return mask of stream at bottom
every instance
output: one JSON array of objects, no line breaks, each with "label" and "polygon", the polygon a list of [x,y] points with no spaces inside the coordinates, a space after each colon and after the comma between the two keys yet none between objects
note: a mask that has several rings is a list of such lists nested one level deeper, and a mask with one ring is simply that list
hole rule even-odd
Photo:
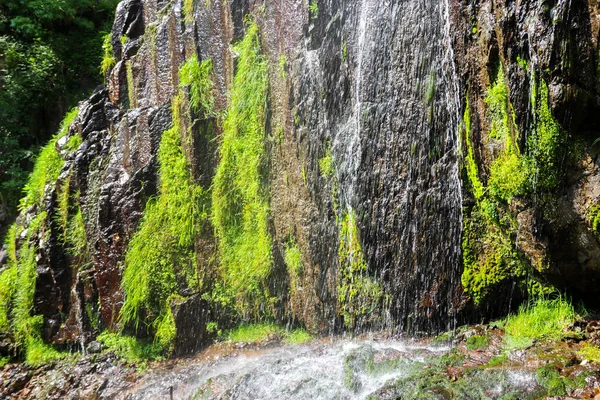
[{"label": "stream at bottom", "polygon": [[406,399],[425,398],[434,399],[457,398],[480,399],[518,399],[535,398],[538,390],[535,373],[508,368],[469,368],[467,373],[463,369],[459,379],[452,375],[453,370],[465,365],[465,359],[448,346],[428,346],[418,342],[395,340],[372,340],[327,339],[299,345],[272,344],[259,349],[231,348],[225,351],[214,345],[196,358],[180,360],[169,367],[147,372],[136,385],[128,390],[124,397],[130,399],[369,399]]}]

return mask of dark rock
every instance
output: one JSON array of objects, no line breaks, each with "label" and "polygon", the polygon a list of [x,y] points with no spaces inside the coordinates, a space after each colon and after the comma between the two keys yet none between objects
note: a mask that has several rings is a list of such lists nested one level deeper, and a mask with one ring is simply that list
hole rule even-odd
[{"label": "dark rock", "polygon": [[93,354],[100,353],[104,348],[105,347],[101,342],[97,341],[92,341],[87,345],[86,349],[88,353]]}]

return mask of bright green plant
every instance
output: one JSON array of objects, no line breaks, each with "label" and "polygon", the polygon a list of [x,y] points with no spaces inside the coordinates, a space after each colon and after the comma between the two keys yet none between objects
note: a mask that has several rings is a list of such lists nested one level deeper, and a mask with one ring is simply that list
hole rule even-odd
[{"label": "bright green plant", "polygon": [[179,82],[180,88],[189,87],[189,101],[191,109],[195,112],[203,114],[202,117],[208,117],[212,115],[214,104],[213,84],[211,79],[212,67],[212,63],[211,59],[207,59],[200,64],[195,54],[186,60],[179,70]]},{"label": "bright green plant", "polygon": [[213,183],[212,204],[212,214],[215,233],[218,239],[222,278],[226,289],[235,295],[237,308],[244,315],[263,315],[262,305],[269,305],[270,300],[266,283],[272,268],[271,239],[268,226],[269,208],[266,169],[265,128],[267,107],[266,100],[268,92],[268,65],[266,57],[262,55],[258,25],[248,20],[246,36],[234,48],[239,55],[237,69],[230,94],[230,105],[224,121],[219,163]]},{"label": "bright green plant", "polygon": [[24,188],[24,196],[21,200],[20,205],[21,210],[25,210],[32,206],[40,203],[44,197],[46,185],[55,182],[59,175],[64,163],[63,159],[56,147],[57,141],[68,133],[68,129],[78,114],[78,110],[76,108],[67,113],[61,124],[59,131],[48,143],[41,151],[36,161],[33,172]]},{"label": "bright green plant", "polygon": [[301,344],[309,342],[313,339],[312,335],[303,329],[297,329],[287,333],[286,337],[283,341],[284,343],[293,345],[297,344]]},{"label": "bright green plant", "polygon": [[566,336],[569,325],[574,322],[577,317],[575,310],[571,303],[560,297],[553,299],[547,299],[541,298],[529,303],[521,306],[517,314],[507,317],[504,327],[506,334],[505,339],[506,347],[513,348],[523,347],[529,345],[532,341],[544,339],[551,340],[559,340]]},{"label": "bright green plant", "polygon": [[[196,290],[199,285],[197,273],[195,250],[195,238],[202,220],[206,220],[206,193],[199,185],[195,184],[183,149],[179,120],[175,117],[173,127],[163,133],[158,153],[159,165],[159,196],[148,201],[139,229],[131,240],[125,259],[125,269],[122,282],[125,300],[121,313],[121,320],[126,323],[133,322],[137,328],[141,323],[151,325],[155,331],[164,333],[159,339],[164,344],[167,337],[173,337],[172,328],[166,328],[165,323],[173,321],[170,309],[170,298],[178,289],[181,284]],[[180,105],[180,100],[175,99],[173,115],[178,115],[177,109]]]},{"label": "bright green plant", "polygon": [[311,20],[312,19],[316,19],[318,18],[319,10],[318,4],[316,0],[312,0],[309,6],[309,11]]},{"label": "bright green plant", "polygon": [[112,35],[111,33],[107,33],[104,37],[102,46],[103,50],[103,58],[100,67],[100,71],[106,81],[106,78],[116,63],[116,60],[114,56],[113,47],[111,39]]},{"label": "bright green plant", "polygon": [[283,54],[280,56],[279,63],[280,68],[281,72],[281,75],[283,79],[286,79],[287,58],[284,54]]},{"label": "bright green plant", "polygon": [[326,153],[323,157],[319,159],[319,166],[321,175],[327,179],[331,178],[335,174],[335,170],[332,152],[331,146],[328,141]]},{"label": "bright green plant", "polygon": [[588,360],[589,362],[600,363],[600,349],[599,347],[592,344],[586,343],[582,346],[582,347],[578,353],[579,357],[580,357],[585,360]]},{"label": "bright green plant", "polygon": [[340,266],[338,282],[338,305],[339,313],[344,319],[346,326],[353,328],[363,320],[368,319],[380,306],[383,299],[383,293],[380,283],[368,275],[368,267],[364,257],[357,224],[353,210],[349,210],[342,219],[338,255]]},{"label": "bright green plant", "polygon": [[97,340],[101,342],[106,346],[108,351],[112,351],[118,356],[131,363],[138,363],[146,361],[144,360],[160,359],[160,356],[162,349],[155,345],[145,343],[135,338],[105,331],[97,337]]},{"label": "bright green plant", "polygon": [[290,274],[297,277],[303,273],[303,268],[301,252],[299,247],[297,243],[291,238],[286,245],[284,255],[284,261],[287,267]]}]

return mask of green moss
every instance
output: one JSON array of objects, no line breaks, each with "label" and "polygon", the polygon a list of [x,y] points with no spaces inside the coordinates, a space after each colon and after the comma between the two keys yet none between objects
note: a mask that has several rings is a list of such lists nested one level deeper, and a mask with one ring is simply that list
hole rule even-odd
[{"label": "green moss", "polygon": [[319,10],[318,4],[316,0],[312,0],[309,6],[309,11],[311,20],[312,19],[316,19],[318,18]]},{"label": "green moss", "polygon": [[491,340],[489,335],[485,334],[486,335],[476,335],[469,337],[466,341],[466,347],[468,351],[475,350],[486,349],[489,347]]},{"label": "green moss", "polygon": [[331,146],[328,141],[328,143],[325,156],[319,159],[319,166],[321,175],[327,179],[331,178],[335,174],[335,170]]},{"label": "green moss", "polygon": [[347,43],[344,41],[342,45],[341,56],[341,58],[342,62],[346,62],[348,54]]},{"label": "green moss", "polygon": [[[125,259],[125,267],[122,283],[125,299],[121,314],[122,321],[126,323],[133,322],[137,328],[143,322],[155,327],[160,327],[166,332],[165,321],[169,321],[170,306],[169,297],[181,288],[197,289],[199,285],[197,273],[195,250],[195,238],[201,222],[207,220],[207,194],[200,186],[195,184],[182,145],[182,135],[177,118],[172,128],[163,133],[158,153],[159,165],[159,196],[148,201],[140,226],[132,238]],[[174,107],[179,107],[179,101],[175,101]]]},{"label": "green moss", "polygon": [[585,360],[596,363],[600,363],[600,349],[599,347],[592,344],[586,343],[584,343],[582,347],[578,353],[579,357],[580,357]]},{"label": "green moss", "polygon": [[283,341],[284,343],[293,345],[306,343],[311,341],[313,339],[312,335],[303,329],[297,329],[288,333]]},{"label": "green moss", "polygon": [[528,71],[528,64],[527,60],[523,59],[520,55],[517,55],[517,63],[522,70],[527,71]]},{"label": "green moss", "polygon": [[6,267],[0,275],[0,332],[10,332],[10,317],[12,304],[12,300],[14,299],[16,289],[15,284],[17,280],[18,270],[18,257],[16,248],[17,244],[18,228],[16,224],[13,224],[7,233],[5,243],[7,247],[8,258],[7,259]]},{"label": "green moss", "polygon": [[119,357],[131,363],[138,363],[154,359],[160,359],[160,356],[162,349],[155,345],[146,343],[135,338],[114,333],[110,333],[105,331],[97,337],[97,340],[101,342],[106,346],[108,351],[112,351]]},{"label": "green moss", "polygon": [[486,301],[496,293],[498,289],[508,282],[525,280],[527,276],[527,267],[518,253],[511,235],[506,234],[507,229],[510,232],[517,228],[513,226],[504,227],[500,224],[495,214],[497,210],[495,204],[484,198],[480,203],[476,204],[469,215],[464,219],[463,238],[462,242],[464,270],[461,279],[464,290],[478,305]]},{"label": "green moss", "polygon": [[68,245],[69,252],[73,255],[82,257],[82,261],[86,261],[90,259],[89,250],[89,243],[87,238],[87,234],[85,229],[85,225],[81,208],[77,205],[77,212],[69,219],[68,228],[66,234],[66,242]]},{"label": "green moss", "polygon": [[78,150],[82,143],[82,137],[78,134],[74,134],[76,135],[71,136],[67,142],[64,147],[65,150],[69,152],[74,152]]},{"label": "green moss", "polygon": [[484,188],[479,178],[479,174],[474,152],[472,141],[470,137],[471,133],[471,125],[469,101],[467,100],[463,119],[465,124],[465,139],[467,146],[467,153],[465,156],[465,166],[467,174],[475,200],[479,200],[484,195]]},{"label": "green moss", "polygon": [[508,356],[505,354],[499,354],[501,355],[496,355],[490,358],[489,362],[487,363],[487,367],[495,367],[503,365],[509,360]]},{"label": "green moss", "polygon": [[[67,353],[61,352],[58,351],[51,346],[44,343],[40,337],[29,337],[27,343],[27,347],[25,359],[25,363],[30,366],[36,367],[73,356]],[[36,329],[41,330],[42,321],[41,317],[37,321],[39,324]]]},{"label": "green moss", "polygon": [[236,72],[230,95],[230,105],[223,126],[220,160],[213,183],[212,212],[214,229],[219,242],[221,273],[226,290],[235,295],[237,310],[246,315],[262,315],[271,301],[268,291],[268,280],[272,269],[271,238],[268,227],[269,207],[266,168],[267,156],[265,147],[268,82],[268,66],[266,58],[261,52],[259,29],[252,21],[247,21],[247,35],[234,48],[239,55]]},{"label": "green moss", "polygon": [[504,141],[510,136],[510,123],[508,111],[508,92],[504,82],[504,75],[502,65],[499,64],[496,78],[488,89],[485,101],[488,107],[488,118],[490,122],[490,126],[489,137]]},{"label": "green moss", "polygon": [[114,56],[113,48],[111,38],[111,33],[109,33],[104,36],[103,41],[103,58],[100,67],[100,71],[102,75],[106,78],[116,63],[116,60]]},{"label": "green moss", "polygon": [[490,195],[507,202],[517,196],[524,196],[530,193],[530,179],[532,171],[530,161],[514,152],[505,152],[498,157],[492,164],[490,168],[490,176],[488,184]]},{"label": "green moss", "polygon": [[342,219],[338,256],[340,264],[340,269],[338,281],[338,307],[339,313],[344,319],[344,324],[351,328],[370,320],[373,315],[379,308],[383,299],[383,291],[379,282],[368,275],[368,267],[365,260],[354,213],[351,209]]},{"label": "green moss", "polygon": [[68,112],[62,122],[58,133],[43,147],[35,163],[34,168],[24,189],[24,196],[20,202],[20,209],[25,210],[32,206],[40,203],[44,197],[46,185],[56,181],[64,164],[64,160],[56,149],[57,141],[68,133],[68,129],[75,119],[79,110],[75,108]]},{"label": "green moss", "polygon": [[214,102],[212,95],[211,64],[208,60],[201,65],[193,55],[180,68],[180,93],[174,98],[172,108],[173,126],[163,133],[158,151],[159,171],[159,185],[158,196],[150,199],[147,204],[138,230],[132,237],[126,255],[122,284],[125,300],[119,317],[124,324],[133,324],[137,330],[140,326],[153,332],[156,343],[167,353],[170,349],[177,333],[171,307],[175,294],[183,290],[190,289],[195,292],[204,285],[197,273],[196,238],[209,219],[210,194],[194,181],[184,148],[188,134],[182,127],[181,117],[184,89],[189,86],[190,105],[205,116],[212,115]]},{"label": "green moss", "polygon": [[185,22],[186,24],[190,24],[194,22],[194,0],[183,0],[183,11]]},{"label": "green moss", "polygon": [[298,245],[292,237],[288,242],[285,247],[284,257],[284,261],[288,269],[289,274],[293,277],[298,277],[302,275],[304,271],[302,261],[302,257],[300,249]]},{"label": "green moss", "polygon": [[287,57],[286,56],[282,54],[280,57],[279,61],[279,65],[281,73],[281,76],[285,81],[286,77],[287,59]]},{"label": "green moss", "polygon": [[195,54],[186,60],[179,70],[179,82],[180,88],[189,88],[189,101],[191,109],[202,117],[207,117],[212,116],[213,112],[214,103],[213,84],[211,78],[212,68],[212,63],[211,59],[207,59],[200,64]]},{"label": "green moss", "polygon": [[533,184],[538,190],[552,190],[558,185],[563,175],[563,170],[561,166],[565,156],[566,148],[566,137],[562,129],[553,116],[549,106],[549,97],[547,85],[543,79],[540,79],[539,89],[534,106],[536,116],[534,129],[530,134],[528,138],[528,145],[529,153],[533,160],[534,165]]},{"label": "green moss", "polygon": [[577,315],[571,303],[559,297],[555,299],[539,299],[529,304],[525,304],[520,307],[518,314],[507,317],[504,327],[506,333],[505,340],[506,345],[510,348],[519,347],[530,344],[532,341],[544,339],[553,340],[559,340],[566,336],[568,326],[575,321]]},{"label": "green moss", "polygon": [[283,336],[285,331],[280,327],[274,324],[264,323],[262,324],[257,324],[243,325],[236,328],[229,332],[227,336],[228,340],[233,342],[256,343]]}]

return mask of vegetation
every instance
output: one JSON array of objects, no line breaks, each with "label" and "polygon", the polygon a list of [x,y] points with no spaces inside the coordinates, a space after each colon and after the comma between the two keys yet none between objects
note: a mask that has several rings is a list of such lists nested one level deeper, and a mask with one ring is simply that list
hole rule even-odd
[{"label": "vegetation", "polygon": [[145,343],[134,337],[125,336],[115,333],[111,333],[105,331],[97,337],[97,340],[104,344],[108,351],[112,351],[118,356],[130,363],[140,363],[148,360],[159,359],[161,356],[161,347],[151,344]]},{"label": "vegetation", "polygon": [[100,69],[101,73],[104,77],[105,81],[108,75],[117,62],[114,56],[113,46],[111,41],[112,37],[112,33],[108,33],[104,36],[102,45],[103,51],[103,56],[102,61],[100,65]]},{"label": "vegetation", "polygon": [[0,52],[2,59],[0,76],[0,202],[14,211],[21,196],[21,190],[33,165],[32,159],[37,155],[40,145],[48,140],[58,124],[54,116],[73,106],[101,81],[97,67],[102,61],[102,45],[104,34],[110,29],[118,0],[53,0],[41,1],[7,0],[0,2]]},{"label": "vegetation", "polygon": [[196,54],[192,54],[179,69],[179,84],[181,88],[189,87],[189,103],[192,110],[197,113],[203,113],[202,117],[208,117],[213,115],[214,102],[213,85],[212,81],[210,77],[212,72],[212,60],[208,59],[199,64]]},{"label": "vegetation", "polygon": [[35,166],[24,189],[24,196],[20,202],[20,208],[24,210],[41,202],[45,193],[46,184],[56,181],[62,168],[64,161],[56,147],[59,139],[68,134],[68,129],[78,114],[78,110],[76,107],[66,115],[61,124],[59,131],[43,148],[36,160]]},{"label": "vegetation", "polygon": [[269,210],[268,191],[266,184],[266,153],[265,148],[266,100],[268,92],[268,67],[266,57],[260,53],[261,49],[258,26],[251,21],[247,21],[247,35],[234,48],[239,55],[236,72],[230,95],[230,106],[224,121],[219,163],[213,183],[212,204],[212,216],[215,233],[219,241],[219,251],[222,277],[226,290],[234,296],[237,310],[244,315],[261,315],[268,311],[271,301],[267,281],[272,268],[271,239],[268,227]]},{"label": "vegetation", "polygon": [[279,326],[271,323],[263,323],[259,324],[242,325],[230,331],[226,336],[228,341],[247,343],[258,343],[273,339],[281,340],[285,343],[290,344],[298,344],[305,343],[313,339],[309,333],[302,329],[287,331]]},{"label": "vegetation", "polygon": [[504,327],[506,333],[505,340],[508,348],[515,348],[527,346],[536,340],[559,340],[566,336],[568,326],[575,321],[577,315],[571,303],[560,297],[553,299],[540,298],[528,304],[521,305],[517,314],[507,317]]},{"label": "vegetation", "polygon": [[[485,99],[487,110],[488,136],[503,145],[503,149],[490,165],[486,186],[480,179],[474,149],[470,137],[471,131],[470,110],[467,102],[464,119],[466,131],[465,140],[467,149],[464,167],[471,191],[476,202],[464,219],[463,250],[464,272],[462,278],[463,288],[479,306],[509,282],[515,282],[519,291],[534,294],[547,294],[553,289],[532,279],[532,269],[543,270],[548,262],[542,258],[532,266],[520,252],[515,242],[518,230],[518,224],[509,206],[514,198],[530,196],[535,190],[538,194],[554,189],[563,175],[559,167],[564,154],[560,147],[564,145],[562,132],[549,110],[547,84],[541,79],[540,90],[533,89],[532,102],[535,117],[532,129],[528,136],[526,151],[522,153],[517,143],[519,135],[504,79],[503,66],[499,64]],[[553,205],[542,202],[540,206],[546,215],[551,215]]]},{"label": "vegetation", "polygon": [[312,19],[316,19],[318,18],[319,10],[318,4],[316,0],[312,0],[309,6],[309,11],[311,20]]},{"label": "vegetation", "polygon": [[599,363],[600,363],[600,348],[597,346],[587,343],[585,343],[582,347],[580,351],[578,353],[579,357],[590,362]]},{"label": "vegetation", "polygon": [[131,239],[125,259],[125,267],[122,283],[125,299],[120,316],[124,324],[133,323],[136,329],[142,327],[153,332],[156,341],[166,352],[170,349],[176,334],[175,324],[170,305],[179,298],[177,293],[186,289],[197,292],[202,284],[197,273],[196,240],[204,223],[209,220],[210,198],[208,192],[194,181],[184,148],[188,134],[183,128],[181,117],[183,102],[183,88],[190,86],[190,104],[199,114],[211,115],[213,104],[210,59],[200,65],[195,55],[184,63],[180,70],[180,92],[174,100],[172,108],[173,126],[163,133],[158,153],[159,167],[159,195],[148,201],[138,230]]},{"label": "vegetation", "polygon": [[319,166],[321,175],[327,179],[332,178],[335,173],[332,151],[331,146],[328,141],[327,145],[325,157],[319,159]]},{"label": "vegetation", "polygon": [[352,328],[367,322],[379,308],[383,299],[383,293],[380,283],[368,275],[368,267],[363,254],[354,212],[351,210],[343,216],[340,237],[340,241],[338,253],[340,268],[338,284],[338,305],[339,313],[344,319],[344,325]]}]

